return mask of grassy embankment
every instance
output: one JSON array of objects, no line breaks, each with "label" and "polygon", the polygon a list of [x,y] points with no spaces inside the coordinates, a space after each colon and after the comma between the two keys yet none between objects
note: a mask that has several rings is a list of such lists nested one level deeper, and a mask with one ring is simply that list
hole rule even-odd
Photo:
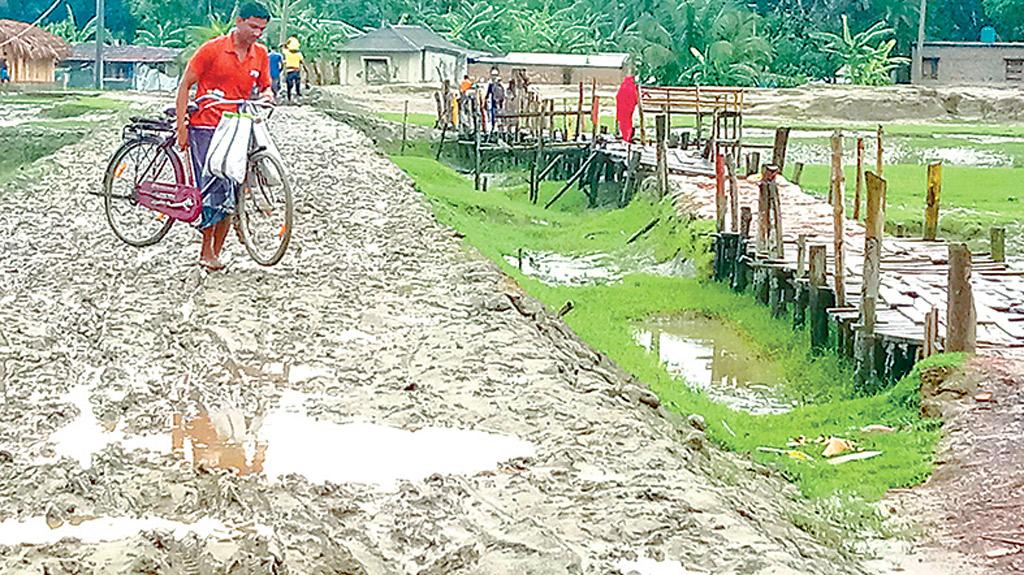
[{"label": "grassy embankment", "polygon": [[128,108],[123,102],[97,95],[80,95],[56,93],[21,93],[0,95],[0,106],[22,107],[30,110],[34,117],[16,125],[0,127],[0,184],[6,183],[23,168],[67,145],[80,141],[94,124],[81,118],[90,114],[111,112],[118,113]]},{"label": "grassy embankment", "polygon": [[[525,275],[503,259],[520,249],[568,254],[606,253],[626,259],[643,252],[663,261],[681,251],[707,271],[709,223],[669,220],[670,207],[638,199],[623,210],[585,210],[582,195],[575,191],[555,209],[547,210],[526,202],[526,184],[494,189],[487,193],[474,192],[471,181],[428,157],[392,156],[397,164],[411,175],[431,203],[440,220],[466,234],[466,241],[499,265],[529,293],[554,310],[570,299],[576,307],[565,319],[580,336],[652,388],[668,408],[683,414],[699,413],[706,418],[709,437],[718,444],[774,466],[798,484],[804,494],[813,498],[842,494],[876,500],[889,488],[916,485],[931,473],[934,446],[939,436],[939,422],[920,418],[918,400],[919,377],[916,372],[889,390],[867,396],[855,392],[849,367],[836,356],[811,357],[808,332],[792,330],[788,319],[774,319],[747,294],[736,294],[721,285],[701,279],[632,274],[620,282],[588,287],[549,286]],[[805,402],[803,406],[783,415],[752,416],[712,401],[669,374],[657,359],[633,342],[634,325],[650,317],[686,314],[700,314],[729,323],[766,357],[778,365],[787,383],[784,392]],[[810,457],[809,461],[758,451],[758,447],[787,448],[788,441],[801,436],[811,439],[832,435],[853,439],[862,449],[883,451],[876,459],[833,466],[820,457],[822,446],[811,443],[794,448]],[[665,221],[633,246],[624,246],[627,238],[659,214]],[[898,429],[890,434],[861,433],[860,427],[880,423]],[[540,204],[558,188],[556,183],[543,185]],[[941,357],[928,363],[961,361],[956,357]]]}]

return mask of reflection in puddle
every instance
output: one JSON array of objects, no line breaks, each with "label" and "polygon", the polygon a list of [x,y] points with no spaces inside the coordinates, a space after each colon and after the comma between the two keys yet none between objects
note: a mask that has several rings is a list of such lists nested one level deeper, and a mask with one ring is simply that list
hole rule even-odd
[{"label": "reflection in puddle", "polygon": [[125,434],[123,430],[117,429],[116,423],[104,424],[95,416],[89,398],[92,386],[79,386],[72,389],[60,399],[73,405],[78,409],[79,415],[68,424],[51,435],[50,440],[54,445],[55,458],[40,463],[52,462],[64,456],[76,460],[83,469],[91,468],[93,455],[114,443],[120,444],[127,450],[141,450],[162,451],[166,449],[166,437],[161,435],[152,435],[142,436]]},{"label": "reflection in puddle", "polygon": [[504,260],[511,265],[519,268],[525,274],[536,278],[546,284],[556,286],[560,285],[571,286],[593,285],[617,280],[622,277],[622,272],[608,261],[608,256],[604,254],[594,254],[582,256],[569,256],[556,253],[534,252],[523,252],[521,266],[518,255],[506,255]]},{"label": "reflection in puddle", "polygon": [[[22,544],[39,545],[55,543],[65,538],[73,538],[85,543],[95,543],[105,541],[114,541],[131,537],[145,531],[158,530],[170,532],[174,538],[181,539],[192,532],[201,538],[216,536],[228,538],[243,534],[239,530],[229,528],[216,519],[204,518],[194,523],[184,523],[156,517],[131,518],[125,517],[104,517],[85,520],[77,524],[66,523],[54,529],[50,529],[45,517],[34,517],[26,520],[10,519],[0,522],[0,545],[18,545]],[[256,525],[253,532],[266,537],[274,535],[272,529],[262,525]]]},{"label": "reflection in puddle", "polygon": [[782,383],[777,368],[770,362],[762,359],[743,339],[738,333],[721,322],[703,317],[691,317],[646,324],[633,333],[637,344],[656,354],[671,374],[680,376],[694,389],[703,390],[713,400],[752,414],[782,413],[792,409],[793,404],[782,401],[773,395],[773,389]]},{"label": "reflection in puddle", "polygon": [[[517,438],[476,431],[445,428],[424,428],[414,432],[370,423],[339,424],[316,420],[308,415],[302,407],[303,395],[287,391],[281,401],[281,406],[269,414],[258,434],[269,446],[264,471],[271,480],[286,474],[296,473],[314,482],[355,482],[390,487],[400,480],[421,480],[433,474],[472,474],[496,467],[498,463],[514,458],[533,456],[533,445]],[[327,453],[322,446],[331,446]]]},{"label": "reflection in puddle", "polygon": [[308,400],[322,403],[323,397],[285,390],[276,408],[247,415],[238,409],[228,409],[205,411],[193,416],[177,413],[172,415],[170,441],[167,436],[134,436],[102,424],[94,415],[89,399],[90,387],[78,387],[62,398],[75,405],[81,414],[51,436],[57,457],[39,463],[54,462],[59,457],[73,458],[84,468],[90,468],[93,455],[113,444],[119,444],[125,451],[146,450],[171,454],[182,459],[189,458],[197,469],[223,469],[239,475],[264,473],[270,481],[289,474],[298,474],[313,482],[356,482],[391,488],[401,480],[418,481],[434,474],[472,474],[495,468],[500,462],[534,455],[534,445],[521,439],[479,431],[428,427],[413,432],[374,423],[335,423],[319,420],[308,414],[303,405]]}]

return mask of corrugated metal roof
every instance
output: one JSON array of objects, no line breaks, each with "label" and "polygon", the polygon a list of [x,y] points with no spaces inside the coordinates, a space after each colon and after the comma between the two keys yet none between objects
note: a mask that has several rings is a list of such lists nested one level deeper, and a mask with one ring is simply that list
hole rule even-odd
[{"label": "corrugated metal roof", "polygon": [[547,53],[531,53],[513,52],[503,56],[489,56],[473,58],[474,62],[490,64],[521,65],[534,65],[576,67],[609,68],[617,69],[621,68],[627,63],[629,55],[625,53],[571,54]]},{"label": "corrugated metal roof", "polygon": [[[127,46],[105,46],[103,53],[103,59],[108,62],[130,62],[151,63],[174,62],[183,50],[176,48],[141,46],[129,45]],[[95,43],[87,43],[74,46],[71,55],[64,61],[93,61],[95,57]]]},{"label": "corrugated metal roof", "polygon": [[387,25],[379,29],[371,31],[346,43],[339,51],[344,52],[419,52],[426,48],[432,48],[438,50],[465,53],[469,50],[453,43],[430,29],[420,26],[398,25]]}]

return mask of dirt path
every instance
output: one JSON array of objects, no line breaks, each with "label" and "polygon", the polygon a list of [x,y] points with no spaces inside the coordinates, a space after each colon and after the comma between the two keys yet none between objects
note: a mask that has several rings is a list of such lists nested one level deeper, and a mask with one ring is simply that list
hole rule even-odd
[{"label": "dirt path", "polygon": [[1024,363],[1006,359],[977,358],[969,362],[965,370],[948,377],[933,377],[935,384],[926,387],[926,409],[943,417],[946,435],[940,446],[937,471],[922,488],[896,495],[893,499],[899,507],[924,519],[929,527],[934,546],[954,551],[982,566],[983,573],[1024,573],[1024,528],[1021,521],[1024,506],[1024,450],[1019,443],[1024,430]]},{"label": "dirt path", "polygon": [[703,434],[654,406],[657,401],[512,286],[494,266],[464,249],[452,231],[438,225],[408,180],[352,129],[306,109],[284,109],[279,138],[298,187],[297,238],[283,265],[268,271],[250,264],[233,238],[229,271],[209,277],[196,266],[197,234],[182,225],[158,246],[140,251],[119,244],[108,229],[95,196],[104,158],[117,143],[116,129],[57,153],[54,166],[28,190],[0,195],[3,261],[0,265],[0,378],[4,395],[0,431],[0,572],[59,573],[613,573],[666,560],[675,566],[665,573],[852,573],[860,570],[794,527],[787,518],[803,514],[788,484],[705,444]]}]

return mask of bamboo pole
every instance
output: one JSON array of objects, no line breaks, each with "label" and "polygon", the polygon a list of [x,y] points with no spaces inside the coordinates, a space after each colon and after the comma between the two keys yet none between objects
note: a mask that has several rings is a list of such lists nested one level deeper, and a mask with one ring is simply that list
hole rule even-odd
[{"label": "bamboo pole", "polygon": [[667,118],[663,113],[655,117],[656,127],[656,141],[657,177],[659,198],[664,198],[668,192],[667,146]]},{"label": "bamboo pole", "polygon": [[994,262],[1005,262],[1005,228],[999,227],[994,227],[990,229],[991,258]]},{"label": "bamboo pole", "polygon": [[860,221],[861,216],[861,199],[865,184],[864,179],[864,157],[865,145],[863,137],[858,137],[856,145],[856,183],[854,205],[854,211],[853,220]]},{"label": "bamboo pole", "polygon": [[722,153],[718,152],[715,157],[715,175],[716,193],[715,197],[716,203],[716,231],[723,232],[726,230],[726,214],[727,204],[725,187],[726,175],[725,159]]},{"label": "bamboo pole", "polygon": [[592,125],[592,141],[596,147],[596,144],[599,132],[600,120],[599,99],[597,95],[597,85],[596,78],[592,79],[591,92],[591,108],[590,113]]},{"label": "bamboo pole", "polygon": [[729,212],[731,216],[731,230],[735,233],[739,233],[739,214],[738,183],[735,157],[731,154],[725,157],[727,173],[729,181]]},{"label": "bamboo pole", "polygon": [[942,162],[929,163],[927,174],[927,191],[925,217],[923,239],[931,241],[935,241],[937,237],[940,208],[942,181]]},{"label": "bamboo pole", "polygon": [[[862,305],[862,320],[868,333],[872,332],[875,321],[874,312],[874,306],[878,303],[881,268],[881,252],[884,230],[884,210],[883,199],[886,194],[886,181],[869,172],[866,176],[867,191],[866,206],[865,239],[862,296],[862,303],[870,298],[872,304],[869,309]],[[867,329],[870,325],[872,329]]]},{"label": "bamboo pole", "polygon": [[583,116],[584,86],[583,80],[578,83],[578,97],[576,117],[576,123],[574,137],[576,139],[580,139],[584,131]]},{"label": "bamboo pole", "polygon": [[840,131],[836,130],[831,138],[832,156],[831,197],[833,209],[834,237],[834,260],[835,304],[840,307],[844,307],[846,302],[845,293],[844,242],[844,223],[843,219],[844,205],[843,199],[844,181],[844,175],[842,165],[843,138]]},{"label": "bamboo pole", "polygon": [[976,349],[976,325],[977,317],[971,283],[971,254],[966,244],[960,243],[949,244],[949,263],[947,316],[946,327],[947,331],[944,351],[973,353]]},{"label": "bamboo pole", "polygon": [[765,178],[759,183],[758,210],[758,233],[756,247],[758,253],[764,253],[768,251],[768,247],[770,224],[770,206],[768,194],[768,184]]},{"label": "bamboo pole", "polygon": [[[409,109],[409,103],[407,99],[404,103],[403,120],[401,149],[400,154],[404,155],[405,150],[407,142],[408,113]],[[445,122],[442,114],[442,124],[446,127],[448,122]]]},{"label": "bamboo pole", "polygon": [[639,111],[640,145],[646,145],[647,141],[646,137],[643,95],[643,90],[641,84],[637,81],[637,99]]},{"label": "bamboo pole", "polygon": [[876,175],[879,177],[884,177],[884,165],[883,161],[884,147],[884,129],[882,125],[878,125],[877,131],[876,168]]}]

